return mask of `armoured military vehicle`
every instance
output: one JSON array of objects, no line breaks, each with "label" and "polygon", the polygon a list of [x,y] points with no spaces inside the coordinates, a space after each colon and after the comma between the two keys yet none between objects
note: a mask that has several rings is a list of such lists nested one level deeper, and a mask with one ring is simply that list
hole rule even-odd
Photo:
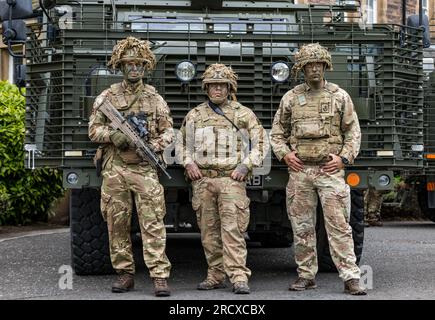
[{"label": "armoured military vehicle", "polygon": [[[341,1],[333,5],[301,5],[286,1],[211,1],[179,0],[157,1],[120,0],[48,1],[40,1],[44,14],[28,21],[26,36],[8,34],[9,41],[25,41],[25,69],[21,68],[21,82],[26,88],[26,162],[29,167],[53,167],[63,170],[64,186],[72,190],[70,207],[72,264],[77,275],[110,272],[111,268],[108,252],[107,229],[99,211],[99,190],[101,178],[97,176],[92,160],[97,146],[88,140],[88,121],[94,99],[103,89],[122,79],[121,75],[107,68],[113,47],[117,41],[130,35],[150,41],[158,61],[156,70],[145,79],[154,85],[170,106],[175,125],[178,129],[186,113],[205,99],[199,77],[209,64],[219,62],[232,66],[239,76],[237,100],[253,109],[266,129],[270,129],[275,112],[284,93],[304,79],[290,79],[289,72],[294,62],[294,55],[303,43],[319,42],[330,49],[335,69],[325,75],[328,80],[338,84],[350,93],[357,110],[363,134],[361,152],[354,164],[346,169],[346,180],[352,188],[352,213],[350,222],[354,232],[355,251],[359,260],[362,253],[364,228],[362,190],[371,185],[379,189],[392,189],[394,171],[422,172],[426,165],[424,145],[424,85],[422,29],[402,25],[364,24],[359,1]],[[251,219],[248,231],[249,238],[266,246],[289,246],[292,241],[291,227],[286,213],[285,188],[288,177],[287,168],[272,156],[270,173],[254,176],[249,182],[248,193],[251,199]],[[166,191],[167,215],[165,222],[169,232],[197,232],[196,220],[190,204],[191,193],[181,166],[171,163],[168,168],[173,180],[160,177]],[[333,269],[320,209],[318,209],[317,236],[320,269]],[[171,149],[164,155],[169,164],[175,153]],[[4,28],[14,28],[6,19]],[[433,201],[428,201],[429,207],[435,207]]]}]

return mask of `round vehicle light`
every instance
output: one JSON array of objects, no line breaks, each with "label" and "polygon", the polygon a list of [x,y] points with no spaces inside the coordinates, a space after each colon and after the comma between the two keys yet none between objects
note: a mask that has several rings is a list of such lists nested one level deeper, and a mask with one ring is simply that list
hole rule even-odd
[{"label": "round vehicle light", "polygon": [[176,65],[175,72],[178,79],[183,82],[188,82],[192,80],[195,77],[196,73],[196,68],[194,64],[190,61],[182,61]]},{"label": "round vehicle light", "polygon": [[279,61],[272,64],[270,73],[273,80],[275,82],[281,83],[286,81],[289,77],[290,73],[290,68],[287,63],[282,61]]},{"label": "round vehicle light", "polygon": [[360,176],[358,174],[354,173],[350,173],[347,177],[347,182],[351,187],[355,187],[360,184]]},{"label": "round vehicle light", "polygon": [[389,185],[391,181],[389,176],[387,175],[380,175],[378,178],[378,184],[383,187],[385,187]]},{"label": "round vehicle light", "polygon": [[78,183],[79,177],[75,172],[72,172],[67,175],[67,182],[70,184],[74,185]]}]

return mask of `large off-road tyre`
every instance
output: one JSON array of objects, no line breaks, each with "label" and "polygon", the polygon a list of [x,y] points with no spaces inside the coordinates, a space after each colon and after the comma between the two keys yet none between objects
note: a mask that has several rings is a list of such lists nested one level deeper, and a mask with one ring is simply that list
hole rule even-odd
[{"label": "large off-road tyre", "polygon": [[434,222],[435,222],[435,208],[429,208],[428,205],[428,196],[426,188],[426,181],[423,183],[421,183],[419,188],[417,188],[419,205],[422,213],[425,217]]},{"label": "large off-road tyre", "polygon": [[109,247],[107,225],[103,219],[100,210],[100,193],[99,189],[85,188],[83,189],[72,189],[70,203],[71,239],[71,244],[72,266],[77,275],[85,275],[108,274],[113,273],[109,252]]},{"label": "large off-road tyre", "polygon": [[[293,234],[287,212],[286,205],[286,196],[284,192],[275,192],[272,197],[269,203],[263,205],[264,212],[267,212],[266,219],[271,223],[266,230],[255,230],[248,233],[251,240],[260,242],[262,247],[269,248],[281,248],[290,247],[293,242]],[[251,208],[251,212],[255,212],[255,207]],[[255,217],[250,221],[255,223]]]},{"label": "large off-road tyre", "polygon": [[[363,250],[364,234],[364,200],[363,191],[359,190],[351,190],[351,207],[350,224],[352,228],[354,246],[354,250],[357,260],[357,264],[359,265]],[[323,212],[319,201],[317,213],[317,221],[316,225],[317,239],[317,252],[319,271],[328,272],[337,272],[337,270],[330,255],[329,244],[324,224]]]},{"label": "large off-road tyre", "polygon": [[281,230],[277,230],[272,232],[259,234],[260,235],[249,233],[251,240],[260,242],[262,247],[269,248],[281,248],[290,247],[293,242],[293,237],[292,230],[289,228],[282,227]]}]

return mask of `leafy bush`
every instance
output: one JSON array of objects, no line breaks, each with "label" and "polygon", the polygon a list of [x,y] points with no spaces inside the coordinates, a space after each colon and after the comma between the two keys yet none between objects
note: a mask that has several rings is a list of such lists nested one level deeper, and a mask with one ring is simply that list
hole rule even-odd
[{"label": "leafy bush", "polygon": [[24,142],[25,99],[19,92],[18,88],[5,81],[0,81],[0,225],[5,224],[25,224],[35,221],[46,220],[48,210],[50,207],[51,202],[63,194],[62,181],[61,174],[56,170],[44,168],[33,170],[25,169],[24,164],[25,159]]}]

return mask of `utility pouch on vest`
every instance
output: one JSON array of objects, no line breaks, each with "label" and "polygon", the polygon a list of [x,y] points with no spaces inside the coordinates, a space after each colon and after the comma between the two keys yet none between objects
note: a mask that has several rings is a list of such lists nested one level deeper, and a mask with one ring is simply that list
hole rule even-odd
[{"label": "utility pouch on vest", "polygon": [[312,140],[306,139],[299,139],[296,146],[297,157],[303,161],[310,162],[321,162],[327,160],[329,155],[328,141],[325,139],[316,139]]},{"label": "utility pouch on vest", "polygon": [[128,150],[124,151],[120,151],[119,154],[120,157],[125,164],[138,164],[142,162],[143,162],[142,158],[138,156],[138,155],[135,150],[134,150],[130,148]]},{"label": "utility pouch on vest", "polygon": [[301,139],[309,139],[326,138],[330,136],[330,126],[321,119],[310,118],[312,119],[298,119],[295,121],[293,126],[294,130],[294,134],[296,138]]},{"label": "utility pouch on vest", "polygon": [[104,150],[102,146],[99,146],[97,149],[93,159],[93,162],[96,168],[96,173],[97,177],[99,177],[101,176],[102,166],[103,160]]}]

